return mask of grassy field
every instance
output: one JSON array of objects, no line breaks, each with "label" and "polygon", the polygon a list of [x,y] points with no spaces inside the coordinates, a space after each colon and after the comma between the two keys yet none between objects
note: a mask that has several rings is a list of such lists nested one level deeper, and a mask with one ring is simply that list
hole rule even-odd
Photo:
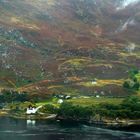
[{"label": "grassy field", "polygon": [[[124,98],[112,98],[102,97],[98,98],[94,97],[86,98],[83,97],[79,98],[71,99],[67,100],[63,100],[69,102],[75,105],[88,106],[93,105],[97,105],[101,103],[105,103],[116,104],[120,104],[122,102]],[[53,100],[48,100],[36,103],[37,106],[45,105],[47,104],[51,104],[57,107],[59,107],[60,104],[57,103],[58,99],[56,98],[51,99]]]},{"label": "grassy field", "polygon": [[49,104],[53,105],[57,107],[59,107],[59,104],[57,103],[58,99],[56,98],[52,98],[54,99],[48,99],[48,100],[36,103],[36,106],[40,106]]},{"label": "grassy field", "polygon": [[69,102],[70,102],[76,105],[81,105],[86,106],[93,105],[97,105],[101,103],[105,103],[116,104],[120,104],[123,100],[123,98],[107,98],[103,97],[99,98],[93,97],[91,98],[78,98],[69,100]]},{"label": "grassy field", "polygon": [[81,82],[78,84],[86,87],[96,87],[94,86],[102,87],[106,85],[113,85],[111,84],[115,85],[122,86],[124,80],[122,79],[118,80],[97,80],[96,84],[94,84],[90,81],[91,82]]}]

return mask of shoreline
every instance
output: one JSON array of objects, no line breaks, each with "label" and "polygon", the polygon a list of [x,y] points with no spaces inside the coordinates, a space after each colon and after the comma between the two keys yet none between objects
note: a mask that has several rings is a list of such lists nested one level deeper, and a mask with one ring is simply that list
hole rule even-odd
[{"label": "shoreline", "polygon": [[60,117],[57,118],[57,119],[64,122],[73,122],[82,123],[86,123],[90,125],[100,125],[108,127],[123,127],[136,126],[140,126],[140,119],[130,120],[132,119],[120,119],[116,121],[115,119],[110,119],[112,118],[108,119],[110,118],[106,119],[98,120],[79,120],[67,119]]},{"label": "shoreline", "polygon": [[56,115],[58,114],[37,114],[29,115],[25,114],[11,113],[10,115],[9,111],[4,110],[0,110],[0,117],[8,117],[16,119],[20,119],[29,120],[27,119],[34,120],[54,120],[59,121],[57,120],[64,122],[70,122],[81,123],[85,123],[91,125],[101,125],[109,127],[123,127],[136,126],[140,126],[140,119],[133,119],[135,120],[129,119],[117,119],[117,120],[110,118],[104,119],[106,118],[104,118],[100,120],[90,119],[92,120],[85,120],[87,119],[83,120],[76,120],[69,118],[65,118],[58,116]]},{"label": "shoreline", "polygon": [[10,114],[12,115],[7,115],[12,118],[18,119],[29,120],[27,119],[32,120],[55,120],[56,116],[56,114],[43,114],[45,115],[37,114],[30,114],[32,115],[22,114],[23,115],[19,114]]},{"label": "shoreline", "polygon": [[9,115],[9,112],[4,110],[0,110],[0,117],[3,116],[5,116]]},{"label": "shoreline", "polygon": [[112,126],[117,127],[121,127],[132,126],[137,125],[138,126],[139,125],[140,127],[140,120],[136,120],[124,119],[116,120],[118,121],[109,119],[108,120],[96,121],[92,121],[91,124],[95,124],[99,125],[97,124],[103,125],[110,126],[114,127]]}]

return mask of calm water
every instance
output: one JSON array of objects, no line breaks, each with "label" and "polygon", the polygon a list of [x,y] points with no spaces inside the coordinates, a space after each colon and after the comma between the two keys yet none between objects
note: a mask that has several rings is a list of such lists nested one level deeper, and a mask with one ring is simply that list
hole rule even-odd
[{"label": "calm water", "polygon": [[130,132],[114,130],[106,129],[92,126],[84,125],[80,124],[80,125],[69,124],[65,124],[65,125],[59,122],[52,122],[40,121],[20,120],[12,119],[2,117],[4,118],[0,118],[0,140],[140,140],[140,133],[138,132]]}]

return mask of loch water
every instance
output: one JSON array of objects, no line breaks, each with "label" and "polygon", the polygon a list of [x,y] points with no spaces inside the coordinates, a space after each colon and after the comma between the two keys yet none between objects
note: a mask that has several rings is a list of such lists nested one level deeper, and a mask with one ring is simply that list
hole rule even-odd
[{"label": "loch water", "polygon": [[64,123],[55,121],[35,120],[26,120],[14,119],[6,117],[0,117],[0,140],[140,140],[140,130],[138,127],[131,129],[133,130],[129,129],[131,128],[122,130],[116,129],[111,129],[103,127],[98,126],[81,124],[69,123]]}]

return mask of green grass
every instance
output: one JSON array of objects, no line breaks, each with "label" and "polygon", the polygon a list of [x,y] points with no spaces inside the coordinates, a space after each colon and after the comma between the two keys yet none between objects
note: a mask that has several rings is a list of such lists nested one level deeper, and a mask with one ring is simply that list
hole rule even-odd
[{"label": "green grass", "polygon": [[48,99],[48,100],[36,103],[36,106],[40,106],[50,104],[56,107],[59,107],[59,104],[57,103],[58,99],[56,98],[52,98],[54,99]]},{"label": "green grass", "polygon": [[[86,98],[80,97],[82,98],[77,98],[68,100],[64,100],[71,103],[75,105],[80,105],[84,106],[97,105],[101,103],[105,103],[116,104],[116,105],[121,103],[124,99],[125,98],[112,98],[102,97],[98,98],[94,97]],[[59,107],[59,104],[57,103],[58,99],[57,98],[53,98],[53,99],[40,102],[36,103],[37,106],[45,105],[47,104],[51,104],[57,107]]]},{"label": "green grass", "polygon": [[93,105],[97,105],[101,103],[105,103],[116,104],[120,104],[123,100],[123,98],[107,98],[103,97],[99,98],[93,97],[91,98],[78,98],[69,100],[69,102],[70,102],[76,105],[81,105],[86,106]]},{"label": "green grass", "polygon": [[138,80],[140,83],[140,70],[138,74],[136,74],[137,81]]},{"label": "green grass", "polygon": [[[91,97],[85,98],[81,96],[80,98],[76,98],[67,100],[64,101],[70,102],[76,105],[83,105],[83,106],[87,105],[85,106],[90,105],[96,105],[102,103],[118,104],[119,104],[125,99],[123,98],[116,98],[102,97],[98,98],[94,97]],[[38,102],[35,104],[38,106],[48,104],[52,104],[58,106],[58,102],[57,104],[58,98],[52,98],[44,101]]]}]

